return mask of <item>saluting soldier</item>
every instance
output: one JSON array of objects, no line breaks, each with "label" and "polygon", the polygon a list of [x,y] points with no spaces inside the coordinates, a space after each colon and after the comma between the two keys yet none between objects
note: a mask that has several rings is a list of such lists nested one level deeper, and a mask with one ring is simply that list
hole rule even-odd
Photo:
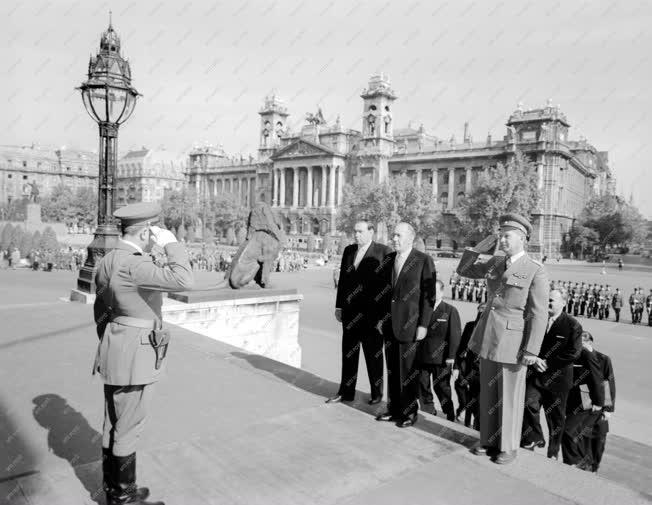
[{"label": "saluting soldier", "polygon": [[[114,216],[121,220],[122,237],[117,246],[99,261],[95,282],[97,296],[93,307],[99,343],[93,368],[103,379],[105,408],[102,446],[104,487],[109,505],[128,503],[155,505],[146,501],[150,490],[136,486],[136,454],[137,444],[148,415],[147,408],[152,396],[152,385],[157,382],[165,369],[165,357],[170,333],[162,328],[162,292],[188,290],[193,284],[193,275],[186,251],[171,232],[152,225],[157,222],[161,209],[154,203],[138,203],[125,206],[114,212]],[[164,249],[168,259],[166,266],[157,266],[147,253],[155,245]]]},{"label": "saluting soldier", "polygon": [[[524,249],[533,227],[525,217],[515,214],[508,214],[500,218],[500,237],[488,236],[475,247],[466,249],[457,268],[458,274],[474,278],[486,278],[489,293],[487,307],[476,325],[468,347],[480,357],[480,444],[471,451],[477,455],[489,454],[497,464],[509,463],[515,460],[520,442],[524,407],[526,370],[528,365],[536,363],[548,321],[548,304],[549,282],[543,265],[530,258]],[[502,253],[494,253],[498,244]]]}]

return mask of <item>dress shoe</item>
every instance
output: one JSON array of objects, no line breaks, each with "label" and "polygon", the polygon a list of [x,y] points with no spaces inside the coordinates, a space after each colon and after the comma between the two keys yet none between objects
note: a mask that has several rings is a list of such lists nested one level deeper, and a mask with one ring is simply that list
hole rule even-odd
[{"label": "dress shoe", "polygon": [[534,451],[535,448],[541,448],[545,447],[545,441],[538,441],[536,442],[531,442],[523,444],[522,443],[520,447],[527,450]]},{"label": "dress shoe", "polygon": [[516,449],[511,451],[502,451],[495,456],[493,460],[497,464],[508,464],[512,462],[516,459],[517,455]]},{"label": "dress shoe", "polygon": [[392,415],[392,414],[388,412],[385,412],[378,415],[374,418],[378,421],[393,421],[397,419]]},{"label": "dress shoe", "polygon": [[380,397],[376,398],[371,398],[368,402],[369,405],[374,405],[380,403],[382,400],[382,398]]},{"label": "dress shoe", "polygon": [[489,446],[485,446],[480,445],[473,447],[470,451],[473,455],[480,456],[491,456],[496,454],[499,452],[496,448]]},{"label": "dress shoe", "polygon": [[337,395],[327,399],[325,403],[331,403],[350,402],[354,400],[352,399],[347,399],[341,396],[341,395]]},{"label": "dress shoe", "polygon": [[417,413],[412,415],[398,421],[396,424],[397,427],[404,428],[410,427],[417,423],[417,417],[418,419]]}]

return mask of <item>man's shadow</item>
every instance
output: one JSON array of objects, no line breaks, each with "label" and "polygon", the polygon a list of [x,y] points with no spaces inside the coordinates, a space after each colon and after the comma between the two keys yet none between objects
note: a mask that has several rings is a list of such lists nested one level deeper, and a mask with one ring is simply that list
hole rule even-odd
[{"label": "man's shadow", "polygon": [[[339,384],[327,380],[308,372],[260,355],[245,353],[247,352],[233,351],[231,355],[247,362],[253,367],[270,373],[290,384],[303,390],[326,399],[337,392]],[[453,423],[436,418],[427,417],[420,413],[418,422],[415,428],[443,438],[450,442],[470,448],[477,443],[477,436],[470,435],[463,429]],[[341,404],[375,417],[379,413],[386,410],[385,404],[369,405],[365,399],[369,396],[356,390],[356,400],[352,402],[346,402]]]},{"label": "man's shadow", "polygon": [[44,394],[33,398],[33,415],[37,422],[48,431],[47,439],[49,448],[55,455],[69,462],[78,478],[88,492],[92,500],[99,504],[104,504],[102,476],[100,468],[102,440],[102,434],[94,430],[82,414],[70,406],[65,399],[55,394]]}]

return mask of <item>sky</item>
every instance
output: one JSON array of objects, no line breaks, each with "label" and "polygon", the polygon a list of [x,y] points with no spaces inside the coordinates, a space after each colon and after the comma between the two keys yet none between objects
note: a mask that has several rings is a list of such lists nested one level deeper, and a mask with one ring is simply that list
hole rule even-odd
[{"label": "sky", "polygon": [[229,154],[257,152],[260,124],[258,113],[265,96],[274,91],[287,103],[290,125],[296,132],[304,122],[305,114],[321,107],[328,122],[340,116],[343,127],[361,130],[362,92],[373,73],[386,73],[398,97],[393,109],[396,127],[424,125],[428,132],[443,139],[462,138],[463,124],[468,121],[474,141],[505,136],[505,122],[521,101],[525,109],[544,106],[549,98],[562,109],[571,125],[570,139],[584,137],[599,150],[609,152],[610,165],[618,181],[617,191],[637,204],[645,216],[652,217],[651,185],[647,180],[650,151],[646,143],[652,136],[652,53],[652,1],[548,1],[329,0],[319,1],[275,0],[103,1],[75,0],[4,0],[0,6],[0,59],[3,69],[0,91],[5,100],[0,117],[0,144],[37,144],[97,150],[98,129],[85,110],[77,87],[86,79],[89,55],[97,53],[101,34],[107,27],[111,10],[114,28],[122,40],[122,55],[130,61],[134,85],[141,94],[132,117],[119,130],[119,152],[143,147],[185,150],[197,144],[221,145]]}]

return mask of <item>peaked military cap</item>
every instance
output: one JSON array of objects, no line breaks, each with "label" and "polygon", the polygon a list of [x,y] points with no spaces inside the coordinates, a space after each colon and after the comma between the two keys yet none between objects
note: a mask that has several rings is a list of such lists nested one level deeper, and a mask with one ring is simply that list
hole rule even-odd
[{"label": "peaked military cap", "polygon": [[116,218],[120,219],[123,227],[143,224],[152,224],[158,222],[159,216],[161,212],[161,207],[155,203],[149,203],[142,202],[138,203],[130,204],[116,210],[113,214]]},{"label": "peaked military cap", "polygon": [[529,221],[521,215],[513,213],[509,213],[504,215],[500,217],[499,222],[501,229],[516,229],[521,231],[525,233],[528,240],[532,232],[533,228]]}]

